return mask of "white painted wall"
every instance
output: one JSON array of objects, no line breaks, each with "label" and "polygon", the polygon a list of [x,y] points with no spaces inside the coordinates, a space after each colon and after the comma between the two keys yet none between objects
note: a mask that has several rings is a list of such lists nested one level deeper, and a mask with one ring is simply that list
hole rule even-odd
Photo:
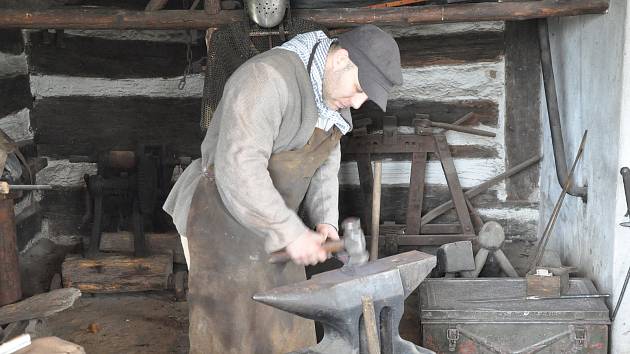
[{"label": "white painted wall", "polygon": [[[617,173],[616,190],[616,198],[614,218],[614,248],[612,276],[613,281],[614,305],[618,300],[624,280],[630,266],[630,257],[627,256],[630,249],[630,228],[622,227],[618,223],[630,221],[630,219],[624,216],[627,210],[621,175]],[[623,166],[630,167],[630,48],[630,25],[628,9],[626,7],[626,20],[623,27],[625,33],[623,55],[623,69],[622,77],[623,83],[621,95],[621,110],[620,115],[618,159],[618,170]],[[623,302],[612,329],[613,353],[630,353],[630,307],[629,294]]]},{"label": "white painted wall", "polygon": [[[611,0],[609,13],[605,15],[582,16],[549,20],[553,58],[565,144],[567,162],[570,166],[577,150],[583,131],[588,129],[588,136],[584,155],[576,170],[576,180],[579,185],[588,184],[588,203],[584,204],[580,198],[567,196],[552,235],[552,247],[558,249],[565,264],[577,266],[581,275],[591,278],[602,293],[618,292],[628,263],[627,258],[630,232],[618,228],[621,191],[619,173],[620,163],[628,164],[628,145],[619,143],[630,138],[630,132],[627,125],[628,104],[622,98],[628,95],[628,67],[624,52],[627,7],[626,0]],[[543,149],[545,156],[541,169],[541,208],[539,229],[542,230],[561,191],[556,176],[546,111],[546,107],[541,110],[543,122]],[[629,319],[630,306],[617,319],[612,338],[612,353],[630,353]],[[542,104],[545,105],[543,92]]]}]

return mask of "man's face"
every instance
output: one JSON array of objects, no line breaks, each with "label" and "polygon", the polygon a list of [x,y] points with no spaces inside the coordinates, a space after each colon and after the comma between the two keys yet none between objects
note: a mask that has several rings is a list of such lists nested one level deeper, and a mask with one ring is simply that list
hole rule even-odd
[{"label": "man's face", "polygon": [[326,65],[323,83],[323,96],[326,106],[330,109],[335,111],[346,108],[351,107],[358,109],[368,98],[361,88],[358,77],[358,67],[349,59],[348,52],[344,49],[337,49],[329,54]]}]

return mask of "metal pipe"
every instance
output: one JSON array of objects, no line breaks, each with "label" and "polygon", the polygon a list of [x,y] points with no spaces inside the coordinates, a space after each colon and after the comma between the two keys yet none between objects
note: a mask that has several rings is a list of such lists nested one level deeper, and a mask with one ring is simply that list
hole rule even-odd
[{"label": "metal pipe", "polygon": [[[560,116],[553,67],[549,38],[548,23],[547,18],[538,19],[538,30],[540,46],[541,62],[549,123],[556,168],[557,177],[560,185],[565,187],[569,178],[564,146]],[[585,203],[587,200],[587,190],[586,186],[577,186],[573,180],[567,193],[573,196],[580,197]]]}]

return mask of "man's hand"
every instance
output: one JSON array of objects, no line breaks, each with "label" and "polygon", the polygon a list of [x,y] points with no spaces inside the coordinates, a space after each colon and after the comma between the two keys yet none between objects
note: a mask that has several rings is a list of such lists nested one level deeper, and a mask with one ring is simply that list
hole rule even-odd
[{"label": "man's hand", "polygon": [[339,240],[339,235],[337,229],[331,225],[323,223],[324,224],[318,224],[316,227],[316,231],[326,238],[325,239],[335,240]]},{"label": "man's hand", "polygon": [[321,246],[326,239],[321,233],[309,230],[292,242],[286,247],[286,251],[293,262],[299,265],[314,265],[327,259],[327,253]]}]

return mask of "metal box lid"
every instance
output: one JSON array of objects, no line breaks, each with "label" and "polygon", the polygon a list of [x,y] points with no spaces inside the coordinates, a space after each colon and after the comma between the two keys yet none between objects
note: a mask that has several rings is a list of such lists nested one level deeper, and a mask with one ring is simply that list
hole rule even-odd
[{"label": "metal box lid", "polygon": [[[502,278],[448,279],[426,279],[419,287],[421,320],[422,324],[454,322],[478,322],[482,323],[493,322],[509,323],[520,322],[529,322],[550,323],[561,322],[599,324],[610,324],[609,311],[603,298],[563,299],[535,300],[525,300],[526,292],[526,282],[524,278]],[[567,295],[588,294],[597,294],[597,290],[589,279],[571,278]],[[507,298],[520,298],[524,300],[499,302],[466,302],[472,300]]]}]

